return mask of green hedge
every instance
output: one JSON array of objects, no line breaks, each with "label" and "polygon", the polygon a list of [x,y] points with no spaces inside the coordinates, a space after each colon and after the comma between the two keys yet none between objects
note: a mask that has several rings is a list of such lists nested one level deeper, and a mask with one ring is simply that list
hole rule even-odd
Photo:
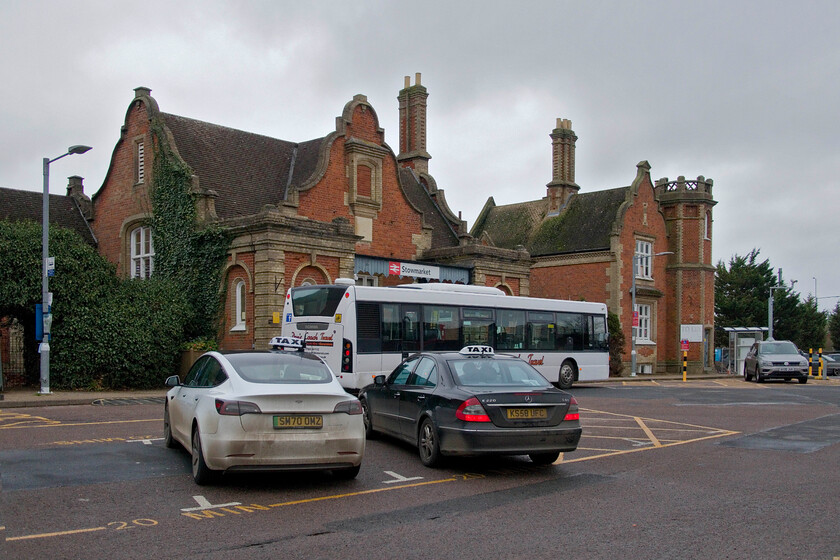
[{"label": "green hedge", "polygon": [[[182,290],[171,280],[153,278],[145,281],[119,280],[112,266],[74,232],[62,228],[50,227],[50,255],[56,257],[56,272],[48,287],[53,294],[53,320],[50,359],[50,386],[56,389],[148,388],[161,385],[166,376],[176,373],[188,307]],[[33,222],[16,222],[0,221],[0,317],[18,317],[26,329],[27,381],[35,385],[39,378],[39,362],[37,358],[37,343],[34,339],[34,308],[41,300],[41,225]]]}]

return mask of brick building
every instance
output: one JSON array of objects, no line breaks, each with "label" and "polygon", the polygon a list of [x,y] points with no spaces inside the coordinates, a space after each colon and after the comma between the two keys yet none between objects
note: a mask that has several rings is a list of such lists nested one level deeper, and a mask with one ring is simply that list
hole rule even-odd
[{"label": "brick building", "polygon": [[[192,172],[192,190],[200,222],[219,224],[234,234],[224,275],[225,323],[219,338],[223,349],[263,348],[270,337],[279,334],[276,313],[282,310],[286,288],[307,283],[329,283],[340,277],[357,277],[360,283],[390,285],[420,280],[468,283],[477,280],[499,284],[514,294],[527,282],[529,258],[525,251],[475,246],[475,251],[458,248],[470,245],[465,223],[449,209],[443,194],[429,174],[425,138],[427,92],[418,75],[413,86],[408,78],[400,94],[400,155],[394,154],[386,142],[375,111],[364,95],[356,95],[345,106],[333,132],[306,142],[289,142],[161,112],[149,88],[136,88],[103,185],[93,197],[93,228],[102,254],[117,265],[119,274],[142,278],[154,273],[154,235],[147,223],[151,210],[152,171],[161,132],[177,156]],[[406,272],[400,264],[425,263],[430,273]],[[446,260],[446,251],[457,250],[459,258]]]},{"label": "brick building", "polygon": [[[103,185],[92,198],[91,223],[101,253],[116,264],[120,275],[143,278],[154,271],[154,234],[146,222],[151,214],[150,190],[154,184],[153,163],[162,137],[192,174],[191,190],[200,222],[218,224],[233,234],[220,292],[225,294],[225,322],[219,337],[223,349],[261,348],[279,331],[278,316],[287,288],[307,283],[329,283],[340,277],[356,277],[358,283],[388,285],[418,281],[460,282],[500,287],[509,294],[606,302],[620,316],[629,347],[631,316],[630,293],[634,255],[638,266],[636,295],[641,320],[637,348],[641,371],[658,371],[678,365],[681,324],[701,333],[700,339],[711,340],[714,306],[714,269],[711,264],[711,180],[651,182],[648,163],[640,163],[631,186],[582,194],[574,179],[575,136],[569,121],[560,120],[552,133],[553,173],[544,199],[498,207],[490,197],[471,231],[450,208],[430,172],[426,143],[426,90],[417,74],[413,86],[408,76],[399,94],[399,155],[388,146],[376,112],[364,95],[355,95],[336,119],[335,130],[320,138],[299,142],[281,140],[162,112],[148,87],[135,89]],[[693,368],[707,365],[711,350],[696,342],[688,355]],[[403,264],[424,263],[426,273],[407,273]]]},{"label": "brick building", "polygon": [[546,196],[539,200],[499,206],[489,198],[470,232],[473,237],[490,246],[507,248],[524,247],[533,259],[530,277],[530,296],[606,302],[610,310],[619,316],[627,343],[626,361],[629,365],[633,318],[632,293],[635,267],[636,308],[639,322],[636,340],[637,373],[675,371],[682,365],[681,340],[689,338],[689,367],[694,371],[711,367],[714,325],[714,267],[711,261],[712,188],[713,182],[702,177],[691,181],[662,179],[653,184],[650,177],[650,165],[644,161],[637,164],[636,175],[630,186],[584,193],[575,182],[575,146],[577,138],[568,119],[557,119],[557,127],[552,132],[552,181],[548,183]]}]

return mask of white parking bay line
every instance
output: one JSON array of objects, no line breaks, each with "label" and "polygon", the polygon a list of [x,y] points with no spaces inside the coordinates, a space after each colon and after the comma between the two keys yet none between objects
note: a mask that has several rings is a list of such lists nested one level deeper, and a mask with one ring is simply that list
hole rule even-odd
[{"label": "white parking bay line", "polygon": [[198,507],[190,508],[182,508],[181,511],[184,512],[198,511],[202,510],[220,508],[241,505],[241,502],[234,502],[222,504],[212,504],[203,496],[199,495],[197,496],[193,496],[193,498],[199,505]]},{"label": "white parking bay line", "polygon": [[383,484],[391,484],[401,482],[411,481],[416,480],[420,480],[424,477],[415,476],[417,477],[405,477],[394,472],[390,471],[383,471],[394,479],[383,481]]}]

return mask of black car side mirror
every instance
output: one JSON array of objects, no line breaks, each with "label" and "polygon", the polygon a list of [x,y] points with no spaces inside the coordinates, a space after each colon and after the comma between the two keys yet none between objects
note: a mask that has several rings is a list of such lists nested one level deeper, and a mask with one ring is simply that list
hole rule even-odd
[{"label": "black car side mirror", "polygon": [[374,379],[374,385],[377,386],[384,386],[385,384],[385,379],[386,379],[384,375],[376,375]]}]

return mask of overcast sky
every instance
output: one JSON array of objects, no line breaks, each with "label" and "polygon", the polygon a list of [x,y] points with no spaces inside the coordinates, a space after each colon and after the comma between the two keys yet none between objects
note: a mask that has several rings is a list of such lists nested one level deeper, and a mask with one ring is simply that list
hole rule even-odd
[{"label": "overcast sky", "polygon": [[327,135],[352,95],[363,93],[375,108],[389,146],[399,152],[397,95],[405,76],[420,72],[428,94],[427,148],[432,157],[429,167],[452,210],[472,224],[489,195],[503,205],[541,198],[551,177],[551,132],[558,117],[570,119],[577,137],[576,180],[583,192],[630,185],[639,161],[648,160],[653,178],[702,175],[714,179],[714,263],[759,249],[804,298],[817,292],[821,309],[833,309],[840,295],[838,179],[840,168],[840,3],[836,1],[643,1],[459,2],[451,0],[326,2],[242,1],[57,2],[4,0],[0,5],[0,50],[3,54],[0,87],[0,186],[37,191],[42,190],[42,158],[59,156],[72,144],[88,144],[95,150],[51,164],[51,193],[65,194],[68,175],[83,175],[89,196],[101,187],[135,87],[148,86],[162,111],[297,142]]}]

